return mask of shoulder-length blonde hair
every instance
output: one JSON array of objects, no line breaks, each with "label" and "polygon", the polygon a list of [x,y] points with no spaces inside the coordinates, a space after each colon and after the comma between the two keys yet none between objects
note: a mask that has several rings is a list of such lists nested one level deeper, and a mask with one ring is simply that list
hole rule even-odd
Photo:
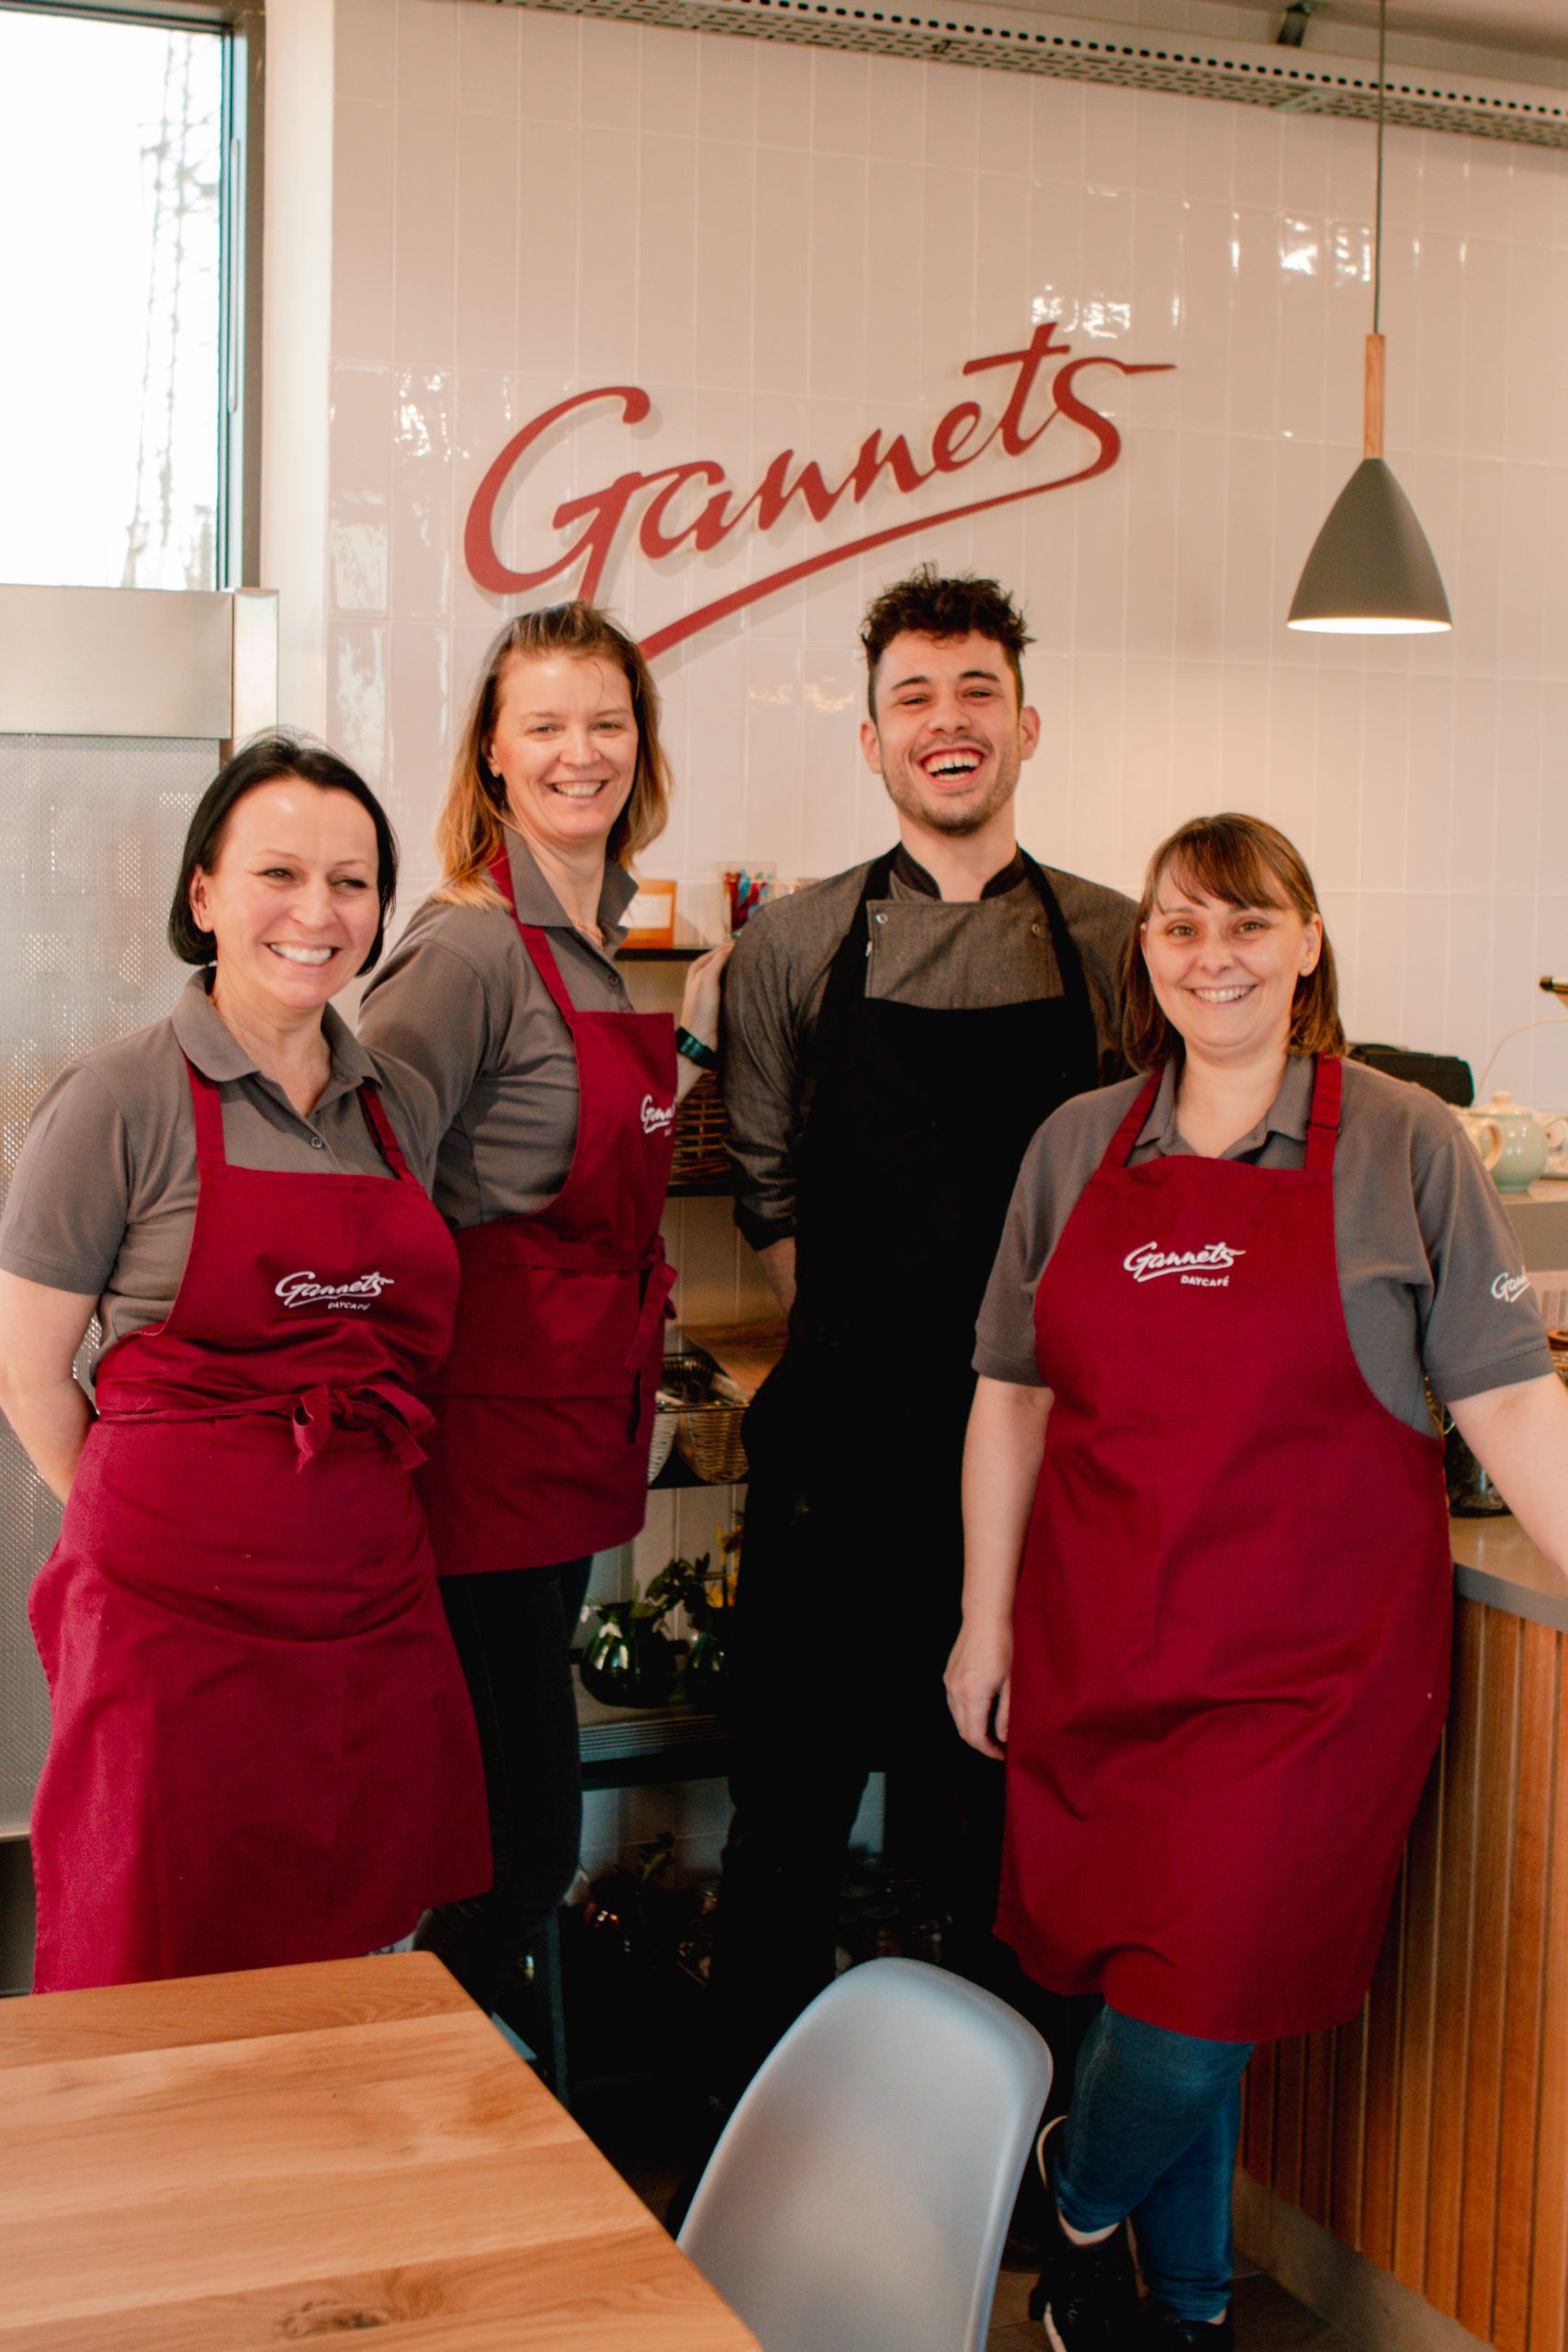
[{"label": "shoulder-length blonde hair", "polygon": [[[1149,862],[1123,966],[1122,1045],[1134,1069],[1151,1070],[1180,1046],[1156,998],[1143,951],[1143,939],[1160,882],[1168,872],[1179,887],[1235,907],[1292,907],[1305,921],[1323,920],[1311,876],[1299,852],[1282,833],[1264,820],[1233,812],[1189,820],[1157,847]],[[1347,1041],[1338,1012],[1336,961],[1325,929],[1316,966],[1296,981],[1287,1046],[1290,1055],[1344,1054]]]},{"label": "shoulder-length blonde hair", "polygon": [[502,630],[490,650],[457,743],[434,836],[444,879],[435,896],[453,903],[489,903],[497,897],[488,871],[506,844],[505,787],[487,756],[497,717],[502,683],[511,662],[534,656],[564,653],[581,658],[602,657],[617,666],[627,681],[637,733],[637,754],[631,794],[608,835],[607,858],[626,867],[663,830],[668,815],[671,780],[660,742],[659,694],[639,647],[609,616],[590,604],[575,601],[517,616]]}]

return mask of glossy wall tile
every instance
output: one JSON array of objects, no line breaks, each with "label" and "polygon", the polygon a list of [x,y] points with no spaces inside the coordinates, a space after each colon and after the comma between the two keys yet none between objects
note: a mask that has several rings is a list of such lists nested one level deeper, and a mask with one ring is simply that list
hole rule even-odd
[{"label": "glossy wall tile", "polygon": [[[886,810],[859,756],[855,620],[870,593],[912,560],[996,570],[1022,594],[1036,636],[1030,685],[1046,725],[1019,801],[1031,846],[1130,888],[1153,841],[1181,816],[1227,801],[1261,808],[1302,839],[1340,924],[1350,1026],[1488,1061],[1504,1033],[1536,1017],[1532,967],[1568,961],[1568,469],[1555,424],[1568,395],[1568,157],[1403,129],[1389,133],[1384,283],[1391,458],[1433,538],[1458,621],[1452,639],[1403,643],[1292,639],[1282,619],[1304,552],[1359,454],[1361,341],[1370,321],[1372,136],[1363,126],[1155,95],[438,0],[338,0],[332,475],[324,560],[333,729],[394,797],[413,887],[424,887],[447,743],[489,633],[513,605],[570,592],[582,566],[562,562],[587,514],[607,551],[599,593],[643,634],[833,547],[1021,486],[997,453],[907,494],[883,472],[815,520],[797,493],[765,533],[758,514],[705,549],[689,539],[707,496],[753,499],[775,458],[839,489],[869,435],[902,435],[925,469],[937,418],[969,396],[995,421],[1005,379],[964,364],[1021,349],[1042,325],[1089,362],[1077,389],[1121,438],[1114,466],[1048,494],[920,527],[748,605],[660,658],[680,799],[655,864],[711,908],[717,865],[741,851],[816,874],[867,855],[887,837]],[[628,419],[616,395],[567,413],[519,465],[493,516],[498,560],[540,583],[510,596],[475,583],[462,533],[477,484],[507,439],[555,404],[614,387],[646,390],[649,413]],[[1568,1100],[1568,1042],[1548,1025],[1504,1045],[1491,1078],[1553,1109]],[[1056,417],[1029,462],[1072,474],[1096,455],[1083,427]],[[609,486],[642,475],[615,521]]]}]

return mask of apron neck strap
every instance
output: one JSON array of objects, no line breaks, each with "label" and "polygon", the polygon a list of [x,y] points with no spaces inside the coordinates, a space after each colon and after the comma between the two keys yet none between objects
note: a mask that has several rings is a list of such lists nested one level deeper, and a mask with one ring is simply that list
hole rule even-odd
[{"label": "apron neck strap", "polygon": [[188,1057],[185,1057],[193,1106],[198,1174],[227,1166],[224,1139],[220,1094],[218,1083],[197,1069]]},{"label": "apron neck strap", "polygon": [[374,1080],[363,1080],[357,1090],[361,1111],[367,1125],[394,1176],[400,1180],[408,1180],[410,1174],[405,1157],[380,1099],[378,1085]]},{"label": "apron neck strap", "polygon": [[526,951],[546,986],[558,1010],[570,1029],[575,1025],[576,1012],[558,968],[546,931],[542,927],[524,923],[518,914],[507,853],[502,849],[490,867],[491,877],[500,891],[516,924]]},{"label": "apron neck strap", "polygon": [[1105,1155],[1104,1166],[1117,1170],[1125,1167],[1136,1145],[1157,1094],[1163,1072],[1161,1067],[1156,1067],[1147,1077],[1117,1130]]},{"label": "apron neck strap", "polygon": [[1318,1055],[1309,1121],[1305,1165],[1308,1172],[1331,1172],[1340,1125],[1343,1063],[1337,1056]]}]

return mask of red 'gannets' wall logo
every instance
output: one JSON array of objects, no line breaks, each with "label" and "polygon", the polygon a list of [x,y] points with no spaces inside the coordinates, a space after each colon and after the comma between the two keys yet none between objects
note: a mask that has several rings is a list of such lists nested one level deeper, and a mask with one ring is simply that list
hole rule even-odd
[{"label": "red 'gannets' wall logo", "polygon": [[[746,583],[649,633],[642,646],[650,659],[740,609],[813,574],[903,537],[1091,479],[1115,464],[1122,447],[1117,426],[1089,405],[1076,386],[1085,368],[1110,368],[1124,377],[1168,370],[1175,363],[1129,363],[1097,353],[1076,357],[1050,322],[1038,327],[1023,350],[973,358],[963,366],[965,377],[1011,370],[1004,403],[987,431],[981,404],[965,399],[948,410],[932,429],[926,463],[918,462],[905,435],[870,433],[843,478],[831,485],[818,465],[785,448],[770,461],[756,490],[742,499],[716,461],[700,458],[648,471],[625,471],[603,488],[560,503],[551,519],[555,530],[575,534],[564,550],[532,571],[511,571],[494,546],[494,514],[503,489],[552,431],[601,402],[618,401],[626,424],[639,424],[652,409],[648,392],[630,385],[604,386],[571,396],[536,416],[507,443],[479,482],[464,530],[468,572],[481,588],[510,596],[527,594],[582,566],[574,594],[592,602],[640,503],[636,545],[650,560],[716,549],[748,524],[765,535],[797,499],[815,522],[825,523],[846,500],[858,507],[884,476],[897,493],[911,495],[937,478],[959,474],[995,447],[1008,459],[1026,458],[1059,420],[1084,430],[1096,447],[1093,458],[1073,469],[904,520],[826,549]],[[1049,412],[1032,422],[1031,405],[1044,362],[1063,360],[1049,379]]]}]

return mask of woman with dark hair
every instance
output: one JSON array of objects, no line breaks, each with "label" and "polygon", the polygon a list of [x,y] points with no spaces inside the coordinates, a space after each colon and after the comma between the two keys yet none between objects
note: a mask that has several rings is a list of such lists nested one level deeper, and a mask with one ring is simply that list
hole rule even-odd
[{"label": "woman with dark hair", "polygon": [[1369,1987],[1404,1843],[1445,1719],[1453,1581],[1440,1452],[1425,1396],[1428,1380],[1539,1546],[1568,1568],[1568,1408],[1500,1202],[1472,1146],[1436,1098],[1346,1058],[1331,956],[1311,877],[1292,843],[1261,820],[1228,814],[1184,825],[1152,858],[1129,952],[1125,1046],[1145,1078],[1068,1102],[1040,1128],[1023,1165],[977,1329],[978,1384],[964,1457],[965,1576],[963,1628],[946,1678],[962,1736],[1007,1765],[1007,1834],[998,1929],[1033,1978],[1060,1994],[1099,1996],[1065,2118],[1041,2136],[1048,2243],[1032,2309],[1059,2352],[1137,2341],[1136,2294],[1123,2222],[1135,2226],[1152,2346],[1229,2342],[1230,2208],[1242,2073],[1253,2042],[1335,2026],[1355,2016]]},{"label": "woman with dark hair", "polygon": [[[476,1892],[490,1876],[482,1791],[471,1712],[446,1628],[411,1475],[430,1415],[417,1401],[449,1345],[458,1278],[450,1236],[421,1187],[434,1145],[434,1104],[418,1075],[358,1046],[328,1001],[377,958],[397,878],[393,834],[364,781],[326,750],[276,735],[249,744],[219,773],[192,818],[168,929],[175,955],[199,967],[167,1019],[73,1063],[34,1112],[0,1228],[0,1401],[41,1477],[66,1507],[59,1542],[32,1589],[30,1617],[51,1690],[51,1739],[31,1823],[38,1898],[37,1989],[51,1990],[352,1955],[398,1940],[429,1903]],[[95,1314],[105,1339],[90,1401],[72,1367]]]},{"label": "woman with dark hair", "polygon": [[615,962],[633,890],[632,859],[663,830],[670,797],[655,687],[637,644],[593,606],[573,603],[518,616],[492,644],[458,745],[437,835],[445,876],[366,996],[361,1035],[419,1069],[436,1094],[441,1141],[434,1196],[455,1230],[463,1280],[454,1349],[439,1382],[437,1428],[421,1484],[455,1641],[470,1685],[484,1755],[497,1874],[490,1894],[436,1911],[419,1935],[487,2008],[577,1868],[581,1789],[569,1652],[594,1552],[630,1540],[641,1527],[666,1303],[673,1278],[660,1237],[678,1098],[716,1057],[722,949],[691,965],[680,1029],[666,1013],[634,1013]]}]

